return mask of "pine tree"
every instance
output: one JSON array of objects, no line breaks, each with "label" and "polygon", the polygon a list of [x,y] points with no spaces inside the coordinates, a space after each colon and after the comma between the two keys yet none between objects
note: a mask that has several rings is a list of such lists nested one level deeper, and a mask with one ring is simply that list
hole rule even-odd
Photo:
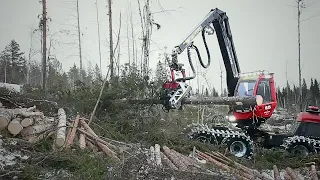
[{"label": "pine tree", "polygon": [[161,86],[167,78],[167,71],[165,65],[165,64],[160,61],[157,64],[156,68],[155,77],[155,81],[158,86]]},{"label": "pine tree", "polygon": [[4,75],[0,78],[3,79],[5,83],[6,82],[18,84],[23,84],[26,76],[26,60],[24,56],[24,52],[20,52],[20,46],[15,40],[11,40],[11,42],[6,46],[4,51],[2,51],[1,56],[1,69],[2,73],[0,74]]},{"label": "pine tree", "polygon": [[302,102],[303,106],[306,106],[307,99],[308,89],[306,82],[306,81],[303,77],[302,88],[301,86],[302,94]]},{"label": "pine tree", "polygon": [[313,92],[313,96],[314,98],[313,99],[315,100],[315,104],[314,105],[318,106],[319,101],[320,97],[319,83],[318,83],[317,79],[314,79]]}]

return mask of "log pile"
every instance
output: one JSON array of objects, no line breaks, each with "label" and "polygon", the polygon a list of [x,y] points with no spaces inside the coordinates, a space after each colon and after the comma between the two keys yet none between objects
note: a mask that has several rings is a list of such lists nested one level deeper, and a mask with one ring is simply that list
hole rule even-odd
[{"label": "log pile", "polygon": [[4,107],[0,107],[0,130],[2,131],[6,130],[12,135],[16,137],[20,135],[26,140],[30,142],[35,142],[45,137],[44,133],[45,134],[54,128],[55,122],[53,117],[46,117],[43,113],[36,109],[36,105],[31,107],[26,108],[18,107],[20,108],[9,109]]},{"label": "log pile", "polygon": [[[76,136],[78,140],[77,143],[81,149],[89,148],[90,149],[94,152],[98,152],[99,150],[109,157],[115,160],[116,161],[120,161],[119,156],[121,152],[121,148],[118,147],[103,139],[96,134],[88,124],[85,120],[87,119],[82,118],[78,115],[72,122],[73,123],[67,123],[68,125],[66,129],[62,129],[61,132],[63,132],[67,131],[66,136],[60,136],[61,138],[65,137],[65,143],[59,143],[55,145],[59,145],[62,149],[67,149],[74,145],[76,141],[75,142]],[[57,135],[58,137],[58,132]]]},{"label": "log pile", "polygon": [[[194,150],[193,155],[186,156],[178,152],[173,149],[169,149],[167,146],[163,146],[160,151],[160,145],[156,144],[150,147],[149,152],[150,153],[148,162],[157,167],[161,167],[165,166],[173,170],[180,171],[185,171],[189,172],[198,173],[214,174],[214,171],[207,168],[202,168],[201,164],[205,163],[213,165],[215,169],[222,170],[232,176],[236,176],[238,180],[239,179],[248,180],[252,179],[263,180],[279,180],[283,179],[294,180],[300,180],[300,178],[296,172],[292,168],[288,167],[284,170],[283,178],[281,178],[279,171],[276,165],[273,166],[273,173],[271,177],[258,171],[245,166],[232,160],[224,155],[218,152],[202,152],[198,150]],[[313,164],[310,169],[310,174],[312,180],[318,180],[318,177],[315,165]]]}]

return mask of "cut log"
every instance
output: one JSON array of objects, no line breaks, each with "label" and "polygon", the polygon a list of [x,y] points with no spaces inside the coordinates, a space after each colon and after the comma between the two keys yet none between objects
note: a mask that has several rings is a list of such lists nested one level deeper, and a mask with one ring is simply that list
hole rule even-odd
[{"label": "cut log", "polygon": [[15,136],[16,135],[20,133],[23,128],[21,124],[20,123],[21,119],[20,118],[16,118],[14,119],[10,122],[8,126],[8,130],[11,134]]},{"label": "cut log", "polygon": [[33,118],[25,118],[21,121],[21,125],[24,127],[27,127],[33,124],[34,121]]},{"label": "cut log", "polygon": [[[86,147],[86,139],[84,134],[82,133],[80,133],[79,138],[79,145],[81,149],[85,149]],[[81,129],[83,129],[82,126]]]},{"label": "cut log", "polygon": [[90,149],[94,152],[98,152],[98,149],[90,139],[86,137],[86,141],[85,141],[88,148]]},{"label": "cut log", "polygon": [[0,112],[0,130],[5,129],[8,125],[10,121],[14,118],[14,112],[12,110],[8,109],[1,109]]},{"label": "cut log", "polygon": [[34,106],[27,108],[26,111],[29,112],[36,110],[36,106],[34,104]]},{"label": "cut log", "polygon": [[18,115],[24,117],[38,116],[42,118],[44,118],[44,114],[41,112],[30,112],[29,113],[28,108],[16,108],[14,109],[13,110],[15,115]]},{"label": "cut log", "polygon": [[240,176],[241,177],[248,179],[254,179],[254,176],[245,172],[239,170],[231,167],[216,160],[207,155],[206,154],[199,151],[197,151],[199,157],[200,156],[202,158],[206,159],[207,161],[212,163],[218,167],[219,168],[231,173],[234,173]]},{"label": "cut log", "polygon": [[287,180],[295,180],[291,178],[285,170],[284,177],[284,179]]},{"label": "cut log", "polygon": [[184,164],[183,163],[180,159],[179,157],[178,157],[173,153],[171,151],[167,146],[163,146],[162,148],[164,152],[164,153],[180,170],[185,171],[187,170],[187,166]]},{"label": "cut log", "polygon": [[45,133],[44,132],[52,128],[53,128],[54,124],[39,124],[37,125],[29,126],[23,129],[22,129],[20,134],[28,141],[33,143],[45,137]]},{"label": "cut log", "polygon": [[239,163],[232,160],[221,153],[219,152],[212,152],[212,154],[206,153],[211,157],[216,158],[216,159],[224,164],[230,165],[236,168],[237,169],[239,169],[244,172],[248,174],[252,175],[261,179],[268,180],[272,180],[272,179],[262,174],[256,170],[252,169],[249,168]]},{"label": "cut log", "polygon": [[174,170],[178,170],[178,169],[174,164],[164,153],[160,151],[160,155],[162,159],[163,162],[168,166],[170,166],[168,167]]},{"label": "cut log", "polygon": [[119,161],[121,160],[117,157],[116,153],[109,149],[109,147],[103,143],[107,143],[106,142],[99,138],[81,129],[79,129],[77,130],[84,134],[88,137],[93,139],[97,141],[97,144],[107,156],[108,156],[115,159],[115,160]]},{"label": "cut log", "polygon": [[276,165],[273,165],[274,175],[274,179],[277,180],[281,180],[280,176],[279,171]]},{"label": "cut log", "polygon": [[72,145],[74,140],[77,128],[78,127],[79,121],[80,116],[78,115],[77,115],[73,123],[72,128],[70,131],[70,133],[67,137],[66,148],[67,148],[71,147],[69,146]]},{"label": "cut log", "polygon": [[64,145],[66,137],[66,116],[65,112],[63,108],[59,108],[58,111],[58,118],[59,120],[58,125],[58,129],[56,134],[55,145],[60,148],[61,147]]},{"label": "cut log", "polygon": [[318,180],[317,172],[316,169],[315,165],[311,165],[311,174],[312,180]]},{"label": "cut log", "polygon": [[296,174],[292,168],[288,167],[287,166],[286,171],[290,177],[291,179],[296,180],[300,180],[300,179],[297,174]]},{"label": "cut log", "polygon": [[159,144],[155,144],[155,152],[154,150],[155,157],[155,161],[157,166],[162,166],[161,160],[160,149],[160,145]]},{"label": "cut log", "polygon": [[184,155],[178,152],[173,149],[170,149],[171,154],[172,153],[174,153],[175,156],[179,158],[181,162],[187,166],[187,167],[192,165],[192,163],[187,160],[186,159]]},{"label": "cut log", "polygon": [[[98,137],[95,133],[86,122],[82,119],[80,119],[80,122],[83,127],[84,127],[85,131],[94,136],[94,137]],[[107,145],[107,146],[116,151],[119,151],[119,148],[105,141],[103,141],[103,144]]]},{"label": "cut log", "polygon": [[153,146],[151,146],[149,150],[150,154],[149,152],[150,158],[149,160],[152,165],[155,164],[155,151],[154,153],[155,150]]}]

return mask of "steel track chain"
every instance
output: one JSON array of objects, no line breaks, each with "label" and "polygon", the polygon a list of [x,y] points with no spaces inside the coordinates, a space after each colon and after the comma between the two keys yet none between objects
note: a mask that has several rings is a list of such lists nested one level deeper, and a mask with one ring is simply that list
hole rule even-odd
[{"label": "steel track chain", "polygon": [[319,149],[320,147],[320,140],[317,140],[309,137],[299,136],[296,135],[296,136],[289,137],[283,140],[284,141],[282,145],[280,145],[286,149],[284,150],[288,150],[292,144],[303,142],[304,143],[308,143],[308,145],[312,145],[315,149]]},{"label": "steel track chain", "polygon": [[196,139],[200,134],[203,135],[204,135],[212,142],[211,140],[213,139],[217,141],[219,145],[220,144],[225,144],[233,138],[240,138],[247,142],[248,142],[249,145],[250,157],[251,155],[252,157],[254,148],[253,141],[250,137],[250,136],[241,131],[226,129],[227,130],[215,128],[209,128],[208,125],[202,124],[192,124],[188,126],[191,127],[191,130],[189,134],[188,135],[190,139]]}]

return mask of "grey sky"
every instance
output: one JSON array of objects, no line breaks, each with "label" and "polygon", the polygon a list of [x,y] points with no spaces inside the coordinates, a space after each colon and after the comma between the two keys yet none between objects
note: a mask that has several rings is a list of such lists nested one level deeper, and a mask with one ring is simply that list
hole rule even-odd
[{"label": "grey sky", "polygon": [[[286,61],[288,65],[288,79],[290,83],[298,84],[298,53],[296,13],[295,0],[268,1],[242,0],[241,3],[229,0],[203,0],[199,1],[175,0],[152,0],[151,5],[151,12],[160,12],[153,14],[154,20],[162,26],[160,30],[153,29],[151,49],[150,65],[154,68],[158,60],[158,54],[163,52],[166,45],[168,53],[184,39],[212,8],[217,7],[226,12],[229,17],[230,24],[239,61],[242,72],[253,71],[263,69],[274,72],[277,85],[282,86],[286,84]],[[0,11],[0,49],[2,49],[14,38],[21,46],[22,51],[28,52],[30,41],[30,29],[37,26],[38,22],[37,16],[41,13],[41,4],[36,0],[0,0],[1,4]],[[57,33],[60,29],[69,30],[71,34],[76,34],[75,0],[48,0],[48,15],[52,20],[49,24],[50,32],[61,45],[56,44],[52,51],[63,64],[63,68],[67,69],[75,63],[79,64],[77,44],[66,44],[77,40],[75,36]],[[317,53],[320,49],[320,6],[320,0],[313,0],[311,5],[303,12],[302,19],[313,16],[317,16],[301,24],[302,68],[302,75],[309,83],[311,76],[320,79],[319,71],[320,63]],[[84,63],[86,67],[89,61],[93,64],[99,64],[98,45],[96,19],[95,0],[79,0],[80,10]],[[116,33],[119,26],[119,15],[121,10],[122,16],[121,47],[121,63],[128,62],[126,30],[127,6],[131,1],[136,37],[140,36],[141,29],[136,0],[118,0],[113,3],[114,32]],[[223,65],[218,43],[215,36],[209,36],[208,41],[212,57],[211,67],[206,70],[202,69],[197,70],[206,74],[207,81],[220,91],[220,64]],[[108,36],[108,19],[106,5],[106,0],[98,0],[102,43],[103,72],[105,73],[109,63]],[[204,47],[200,35],[194,42],[203,51]],[[187,70],[189,70],[185,51],[180,57],[180,61],[186,64]],[[199,74],[199,82],[207,86],[204,75]],[[196,80],[192,82],[194,90],[196,87]],[[39,43],[35,42],[35,48],[40,48]],[[40,61],[40,56],[34,56],[36,60]],[[161,12],[163,9],[176,11]],[[203,58],[207,58],[203,52]]]}]

